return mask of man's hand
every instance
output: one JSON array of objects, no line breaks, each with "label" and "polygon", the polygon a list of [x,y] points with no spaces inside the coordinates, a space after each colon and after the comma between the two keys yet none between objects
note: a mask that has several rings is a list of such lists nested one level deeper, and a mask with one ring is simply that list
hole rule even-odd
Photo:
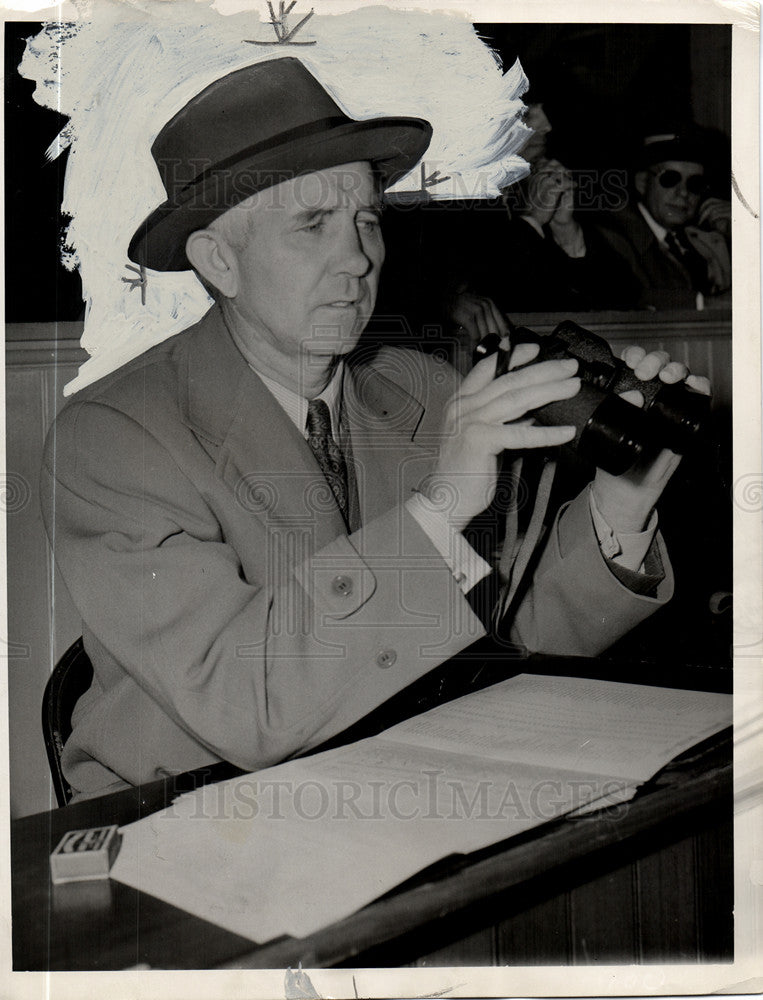
[{"label": "man's hand", "polygon": [[704,201],[700,209],[698,219],[698,225],[702,228],[719,232],[725,239],[729,240],[731,236],[731,203],[722,199],[713,197]]},{"label": "man's hand", "polygon": [[[596,505],[602,516],[615,533],[636,533],[644,530],[656,503],[680,462],[680,456],[666,448],[655,456],[651,456],[618,477],[597,469],[592,488]],[[667,384],[682,382],[693,389],[710,396],[710,383],[705,377],[691,376],[686,365],[671,360],[666,351],[647,352],[642,348],[633,346],[624,349],[621,357],[640,380],[649,380],[657,376]],[[637,389],[623,394],[623,398],[636,405],[643,406],[643,398]]]},{"label": "man's hand", "polygon": [[504,338],[508,333],[508,326],[503,316],[498,308],[490,298],[473,294],[466,291],[459,291],[447,302],[447,313],[450,320],[455,326],[463,328],[468,335],[469,341],[472,347],[490,333],[495,333]]},{"label": "man's hand", "polygon": [[[442,443],[435,471],[422,485],[422,493],[447,516],[454,528],[460,531],[491,502],[495,491],[499,457],[504,450],[554,447],[574,438],[575,428],[571,426],[549,427],[533,425],[530,412],[552,401],[574,397],[579,390],[580,380],[574,376],[578,363],[574,360],[540,362],[494,379],[497,356],[491,356],[478,363],[465,379],[446,409]],[[533,360],[538,352],[538,345],[520,344],[512,351],[510,368],[514,369]]]},{"label": "man's hand", "polygon": [[549,222],[549,230],[554,241],[568,257],[580,258],[585,256],[586,248],[584,232],[574,215],[574,192],[571,188],[563,193],[560,199],[558,208]]},{"label": "man's hand", "polygon": [[540,226],[544,226],[554,218],[557,212],[561,209],[560,223],[564,223],[571,216],[573,192],[575,187],[572,175],[559,161],[542,159],[538,162],[537,168],[530,176],[528,184],[528,208],[523,214],[535,220]]}]

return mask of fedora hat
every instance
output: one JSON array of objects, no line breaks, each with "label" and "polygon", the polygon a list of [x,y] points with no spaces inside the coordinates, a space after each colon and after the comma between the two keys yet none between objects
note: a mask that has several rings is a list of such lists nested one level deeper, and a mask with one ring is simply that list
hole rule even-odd
[{"label": "fedora hat", "polygon": [[660,131],[653,130],[642,137],[636,163],[637,169],[646,169],[662,162],[675,161],[696,163],[705,166],[708,155],[706,134],[698,126],[686,125],[682,127]]},{"label": "fedora hat", "polygon": [[207,227],[213,220],[254,193],[298,176],[355,161],[371,161],[386,188],[411,170],[428,147],[432,132],[429,122],[414,117],[383,117],[360,121],[348,118],[301,61],[290,56],[261,62],[226,75],[197,94],[162,129],[150,149],[165,186],[168,199],[149,215],[133,236],[127,253],[134,262],[159,271],[187,270],[190,266],[184,251],[190,233]]}]

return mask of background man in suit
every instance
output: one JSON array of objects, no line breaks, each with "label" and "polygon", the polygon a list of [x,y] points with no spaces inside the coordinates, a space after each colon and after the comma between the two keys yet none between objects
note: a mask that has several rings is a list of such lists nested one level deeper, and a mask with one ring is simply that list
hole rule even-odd
[{"label": "background man in suit", "polygon": [[609,244],[629,265],[637,284],[637,306],[658,308],[695,308],[698,293],[703,297],[720,295],[731,287],[730,249],[730,203],[718,198],[705,198],[708,192],[706,169],[707,147],[699,132],[688,130],[647,136],[644,140],[634,178],[634,187],[638,197],[635,205],[629,205],[606,220],[599,230]]},{"label": "background man in suit", "polygon": [[[480,595],[497,574],[468,542],[468,525],[494,498],[498,458],[505,450],[548,449],[572,439],[574,427],[536,427],[528,414],[549,401],[572,398],[579,388],[574,361],[538,362],[494,380],[495,359],[482,361],[463,382],[444,362],[392,347],[369,354],[358,341],[372,310],[385,249],[379,226],[381,190],[414,166],[429,142],[430,126],[419,119],[350,120],[297,59],[283,58],[237,70],[206,88],[165,126],[152,148],[169,196],[138,229],[129,248],[133,261],[161,271],[194,268],[217,301],[202,321],[81,392],[59,417],[48,441],[41,485],[46,523],[66,584],[82,613],[85,646],[94,664],[94,685],[78,704],[63,759],[66,776],[81,797],[226,759],[249,770],[267,766],[330,739],[486,633],[491,618]],[[518,591],[506,625],[514,640],[532,649],[594,655],[669,599],[673,580],[652,509],[679,459],[665,452],[648,466],[619,477],[602,474],[556,518],[534,563],[531,585],[518,588],[518,565],[529,565],[535,541],[507,528],[501,585]],[[634,348],[629,360],[639,376],[684,380],[686,367]],[[524,345],[512,351],[513,368],[533,361],[537,347]]]}]

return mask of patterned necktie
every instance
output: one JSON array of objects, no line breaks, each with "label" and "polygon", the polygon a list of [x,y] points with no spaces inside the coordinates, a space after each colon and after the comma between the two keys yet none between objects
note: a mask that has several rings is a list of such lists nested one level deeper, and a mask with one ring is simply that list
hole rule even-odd
[{"label": "patterned necktie", "polygon": [[346,524],[349,524],[347,467],[343,453],[332,436],[330,412],[326,403],[319,399],[309,400],[307,420],[308,443],[332,491]]},{"label": "patterned necktie", "polygon": [[685,231],[681,228],[674,231],[668,231],[665,237],[665,243],[673,256],[688,272],[693,289],[707,295],[709,288],[707,262],[691,243]]}]

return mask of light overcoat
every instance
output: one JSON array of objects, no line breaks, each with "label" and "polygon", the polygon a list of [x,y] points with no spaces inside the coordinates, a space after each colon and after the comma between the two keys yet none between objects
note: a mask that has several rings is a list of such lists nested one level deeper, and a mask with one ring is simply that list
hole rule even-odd
[{"label": "light overcoat", "polygon": [[[413,489],[432,468],[439,448],[442,410],[459,377],[447,364],[410,350],[384,348],[371,360],[349,362],[344,377],[344,417],[350,432],[362,528],[348,536],[332,495],[305,440],[235,347],[217,307],[199,323],[82,391],[62,411],[47,440],[41,483],[45,521],[64,580],[82,616],[85,646],[94,666],[94,684],[76,706],[72,735],[64,748],[63,767],[74,789],[85,797],[224,759],[251,770],[271,765],[333,736],[486,633],[444,560],[404,505]],[[635,592],[613,574],[599,550],[584,494],[555,521],[514,621],[515,638],[531,649],[592,656],[613,642],[671,596],[672,577],[658,537],[652,555],[665,566],[654,597]]]}]

